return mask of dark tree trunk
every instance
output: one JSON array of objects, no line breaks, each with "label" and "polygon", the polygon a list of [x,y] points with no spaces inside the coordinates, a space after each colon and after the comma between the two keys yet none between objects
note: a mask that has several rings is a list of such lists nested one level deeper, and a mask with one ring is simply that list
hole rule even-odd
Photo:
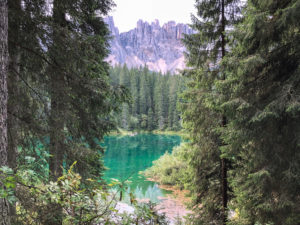
[{"label": "dark tree trunk", "polygon": [[[19,126],[18,122],[19,110],[18,100],[20,96],[19,91],[19,84],[20,62],[20,48],[15,45],[9,45],[9,54],[10,58],[9,65],[9,70],[7,83],[8,87],[8,136],[8,163],[9,167],[16,171],[17,153],[17,149],[19,141]],[[15,43],[20,43],[19,39],[22,10],[21,9],[21,0],[8,1],[8,9],[9,17],[14,19],[9,20],[8,27],[9,25],[8,34],[10,39]],[[10,204],[10,211],[11,221],[13,225],[16,214],[15,204]]]},{"label": "dark tree trunk", "polygon": [[[20,48],[14,45],[9,45],[9,53],[10,58],[9,65],[9,70],[7,83],[8,87],[8,97],[9,95],[8,102],[8,163],[11,168],[14,169],[16,168],[16,160],[18,141],[19,140],[18,135],[18,121],[17,119],[19,111],[18,108],[19,88],[20,58]],[[9,36],[15,43],[19,43],[20,28],[21,0],[15,0],[13,1],[9,1],[8,8],[9,6],[9,12],[14,12],[8,16],[14,16],[13,22],[9,22]]]},{"label": "dark tree trunk", "polygon": [[[8,60],[8,9],[7,0],[0,0],[0,167],[4,166],[8,166],[8,153],[7,130],[7,100],[8,96],[7,85]],[[10,225],[9,206],[7,199],[0,198],[0,225]],[[1,180],[0,185],[2,188]]]},{"label": "dark tree trunk", "polygon": [[[228,214],[227,210],[228,200],[228,190],[227,171],[227,161],[225,158],[221,158],[221,162],[222,186],[222,195],[223,221],[223,225],[226,225],[227,223],[227,218]],[[225,14],[225,0],[222,0],[222,6],[221,12],[222,10],[221,20],[222,32],[221,36],[222,46],[222,58],[226,57],[225,56],[225,47],[226,43],[225,36],[225,25],[226,27],[225,19],[226,21]],[[227,124],[227,120],[225,116],[223,114],[222,119],[222,127],[225,127]],[[226,79],[225,74],[224,72],[223,75],[222,79],[224,80]]]},{"label": "dark tree trunk", "polygon": [[[49,162],[50,172],[50,180],[56,181],[63,173],[63,169],[62,169],[65,152],[65,144],[64,127],[65,123],[64,119],[65,109],[64,105],[65,105],[64,99],[65,91],[65,78],[62,69],[58,69],[54,64],[50,69],[50,74],[51,82],[50,86],[51,100],[50,131],[50,158]],[[50,50],[50,56],[54,61],[62,64],[65,60],[64,46],[61,42],[63,41],[62,37],[65,37],[64,30],[66,26],[65,15],[63,8],[63,1],[59,0],[54,0],[53,5],[53,44]],[[58,225],[62,224],[62,208],[57,204],[51,206],[52,209],[56,209],[52,216],[52,218],[48,218],[46,224],[49,225]]]},{"label": "dark tree trunk", "polygon": [[[62,69],[58,69],[55,65],[50,68],[51,86],[51,104],[50,127],[50,152],[51,156],[50,161],[50,170],[52,178],[55,180],[62,175],[62,169],[64,153],[65,148],[64,143],[65,139],[64,134],[64,126],[65,122],[64,119],[65,109],[64,105],[65,85],[65,78]],[[64,50],[61,42],[63,37],[65,36],[63,29],[66,23],[65,18],[65,14],[62,9],[62,5],[61,0],[55,0],[53,6],[53,19],[54,23],[53,28],[53,45],[51,50],[51,58],[58,62],[62,62],[65,60],[64,55]]]}]

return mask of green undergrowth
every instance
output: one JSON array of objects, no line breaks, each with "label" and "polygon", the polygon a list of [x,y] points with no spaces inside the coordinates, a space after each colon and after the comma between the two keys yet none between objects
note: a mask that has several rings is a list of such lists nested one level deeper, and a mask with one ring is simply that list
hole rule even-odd
[{"label": "green undergrowth", "polygon": [[73,171],[76,161],[69,170],[65,170],[63,175],[55,181],[51,181],[41,180],[34,171],[27,169],[19,170],[14,174],[13,170],[7,167],[0,167],[0,178],[2,182],[0,186],[0,198],[5,198],[12,204],[16,204],[16,213],[13,218],[13,224],[23,225],[32,224],[43,225],[53,221],[65,225],[84,224],[88,225],[105,224],[117,225],[146,224],[169,224],[164,214],[158,214],[153,203],[138,203],[132,194],[131,207],[134,211],[131,213],[126,211],[120,212],[116,209],[119,199],[121,189],[125,184],[116,180],[107,185],[118,190],[116,193],[110,193],[105,186],[92,179],[88,179],[84,180],[79,174]]},{"label": "green undergrowth", "polygon": [[189,175],[190,171],[186,154],[189,149],[189,142],[183,142],[180,146],[174,147],[172,153],[167,152],[157,160],[153,162],[153,166],[149,168],[144,171],[144,175],[149,178],[153,179],[161,184],[165,185],[169,185],[176,186],[181,189],[184,189],[189,179]]}]

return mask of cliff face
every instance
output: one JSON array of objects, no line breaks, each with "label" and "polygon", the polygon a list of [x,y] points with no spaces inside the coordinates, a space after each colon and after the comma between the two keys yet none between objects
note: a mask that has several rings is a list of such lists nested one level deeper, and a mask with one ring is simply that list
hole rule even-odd
[{"label": "cliff face", "polygon": [[111,53],[107,60],[113,65],[126,63],[129,68],[147,65],[150,70],[165,73],[168,71],[175,73],[178,69],[183,69],[185,66],[183,53],[185,49],[181,41],[184,35],[182,34],[191,34],[192,30],[185,24],[177,24],[172,21],[165,24],[161,27],[158,20],[150,24],[141,20],[138,21],[135,29],[120,34],[117,28],[116,28],[112,17],[107,17],[106,21],[111,31],[113,38],[111,41]]}]

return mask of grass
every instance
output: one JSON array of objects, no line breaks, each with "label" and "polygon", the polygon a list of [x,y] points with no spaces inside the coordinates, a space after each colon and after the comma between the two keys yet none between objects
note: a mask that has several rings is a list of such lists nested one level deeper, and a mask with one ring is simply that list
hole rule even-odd
[{"label": "grass", "polygon": [[188,136],[188,134],[183,130],[178,131],[164,130],[157,130],[151,131],[139,130],[129,131],[119,128],[116,129],[118,130],[114,130],[109,133],[109,135],[116,136],[131,136],[137,134],[142,134],[147,133],[151,134],[166,135],[176,135],[181,137],[184,139],[189,139]]},{"label": "grass", "polygon": [[150,132],[154,134],[167,135],[175,135],[180,136],[185,139],[188,139],[188,133],[183,130],[178,131],[164,130],[153,130],[155,131]]},{"label": "grass", "polygon": [[119,128],[116,129],[118,130],[114,130],[109,133],[109,135],[114,136],[118,136],[116,135],[123,136],[128,136],[133,135],[139,132],[135,131],[129,131]]}]

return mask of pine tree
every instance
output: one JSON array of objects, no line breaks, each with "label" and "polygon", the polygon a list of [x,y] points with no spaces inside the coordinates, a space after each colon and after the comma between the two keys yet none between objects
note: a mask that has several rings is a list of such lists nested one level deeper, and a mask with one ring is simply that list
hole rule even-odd
[{"label": "pine tree", "polygon": [[[127,125],[126,127],[131,130],[138,129],[148,130],[151,131],[155,129],[173,129],[173,123],[177,130],[181,129],[181,126],[179,122],[180,118],[180,113],[177,108],[177,97],[184,89],[185,83],[183,78],[178,75],[162,75],[162,74],[150,71],[148,68],[132,69],[126,72],[124,71],[128,70],[126,66],[121,67],[116,67],[111,69],[111,84],[115,86],[121,85],[128,90],[131,98],[129,102],[128,109],[126,107],[127,112],[123,112],[116,116],[118,121],[118,126],[125,128],[124,127],[124,121]],[[130,74],[127,79],[125,74]],[[126,119],[124,119],[124,115],[127,115]]]},{"label": "pine tree", "polygon": [[[77,168],[83,176],[101,176],[104,169],[98,149],[102,150],[96,139],[101,140],[105,134],[113,127],[113,122],[110,117],[112,111],[117,110],[124,99],[123,89],[117,88],[113,89],[109,83],[108,76],[108,65],[104,60],[108,53],[108,44],[109,32],[102,18],[114,4],[109,0],[99,1],[95,0],[73,1],[54,1],[52,7],[42,0],[17,1],[9,1],[8,8],[8,32],[9,36],[8,47],[10,57],[7,79],[9,96],[8,101],[8,163],[14,170],[18,161],[18,169],[26,164],[25,156],[32,156],[37,158],[45,157],[47,154],[37,149],[37,145],[42,145],[49,150],[48,139],[51,135],[50,142],[55,144],[50,148],[52,153],[50,167],[56,179],[62,172],[62,165],[68,166],[78,159]],[[38,165],[33,169],[47,181],[46,171],[48,165],[43,158],[44,165]],[[15,155],[17,146],[21,147],[21,154]],[[2,1],[1,6],[5,7],[7,3]],[[56,224],[62,221],[51,221]],[[1,17],[7,14],[1,12]],[[21,198],[19,204],[23,203]],[[49,13],[52,9],[54,13]],[[4,211],[1,215],[5,215]]]},{"label": "pine tree", "polygon": [[148,114],[148,119],[147,130],[150,131],[154,130],[155,126],[155,124],[154,119],[155,121],[154,114],[152,108],[149,108],[148,112],[147,116]]},{"label": "pine tree", "polygon": [[[39,157],[36,153],[35,146],[38,142],[42,143],[45,137],[47,128],[46,123],[48,112],[48,99],[45,88],[46,73],[44,69],[48,64],[45,50],[41,44],[45,39],[47,31],[42,27],[45,25],[44,2],[37,0],[32,0],[27,2],[23,2],[21,8],[21,1],[9,1],[9,45],[10,59],[8,79],[8,90],[9,94],[8,103],[8,129],[9,163],[11,168],[15,169],[17,161],[19,167],[25,164],[24,155],[30,155],[37,158]],[[18,145],[22,150],[21,157],[16,157],[16,151]],[[40,165],[41,168],[47,165]]]},{"label": "pine tree", "polygon": [[132,115],[133,117],[137,117],[137,114],[139,114],[139,95],[140,97],[139,90],[140,92],[139,83],[139,77],[137,75],[137,71],[134,69],[132,69],[130,75],[130,85],[131,83],[130,89],[130,93],[132,97]]},{"label": "pine tree", "polygon": [[[65,159],[66,165],[72,164],[76,160],[78,160],[77,167],[81,174],[85,176],[88,174],[99,177],[103,170],[103,165],[98,152],[102,150],[97,141],[102,139],[104,134],[114,127],[113,122],[109,117],[110,113],[119,107],[118,102],[123,101],[123,90],[119,88],[113,90],[109,84],[108,69],[108,65],[104,60],[108,53],[108,44],[109,32],[103,20],[103,15],[105,15],[112,5],[111,1],[89,1],[87,0],[76,3],[67,1],[54,2],[52,19],[49,23],[53,34],[45,44],[49,50],[47,57],[49,63],[48,68],[48,73],[49,83],[46,84],[47,89],[47,93],[52,102],[53,107],[51,107],[52,114],[49,120],[50,129],[52,129],[52,135],[50,148],[53,153],[51,159],[53,159],[51,168],[57,168],[57,174],[61,174],[62,159]],[[84,143],[89,145],[87,149],[82,147]],[[82,151],[85,151],[84,157],[82,157]],[[66,18],[67,13],[70,19]]]},{"label": "pine tree", "polygon": [[191,159],[197,159],[197,162],[191,162],[195,170],[195,183],[192,188],[196,195],[195,204],[202,204],[203,206],[199,208],[199,224],[205,224],[212,223],[214,224],[227,223],[228,212],[227,211],[228,196],[227,173],[227,163],[220,149],[224,144],[220,138],[217,131],[220,126],[225,127],[227,123],[226,118],[221,110],[216,106],[215,99],[218,94],[215,89],[217,80],[225,80],[224,70],[219,63],[226,53],[226,41],[225,36],[227,31],[236,21],[236,16],[239,11],[238,0],[204,1],[199,0],[195,3],[198,11],[197,17],[193,16],[193,23],[192,27],[197,33],[185,37],[184,42],[188,50],[188,66],[194,67],[188,73],[192,80],[189,85],[189,89],[185,95],[188,102],[183,106],[186,125],[190,132],[193,139],[194,150],[191,155]]},{"label": "pine tree", "polygon": [[148,109],[150,104],[149,99],[150,92],[149,87],[149,76],[150,76],[148,68],[145,67],[140,75],[140,100],[141,104],[140,105],[140,113],[146,115],[147,115]]},{"label": "pine tree", "polygon": [[247,3],[244,21],[237,27],[233,34],[232,53],[224,62],[227,68],[227,81],[218,85],[228,99],[221,102],[230,121],[223,137],[228,145],[223,151],[236,162],[231,183],[235,194],[233,208],[236,208],[238,213],[237,224],[277,224],[294,225],[299,224],[300,218],[299,204],[300,174],[299,136],[300,112],[300,74],[300,44],[299,20],[300,0],[278,1],[256,1],[252,0]]}]

